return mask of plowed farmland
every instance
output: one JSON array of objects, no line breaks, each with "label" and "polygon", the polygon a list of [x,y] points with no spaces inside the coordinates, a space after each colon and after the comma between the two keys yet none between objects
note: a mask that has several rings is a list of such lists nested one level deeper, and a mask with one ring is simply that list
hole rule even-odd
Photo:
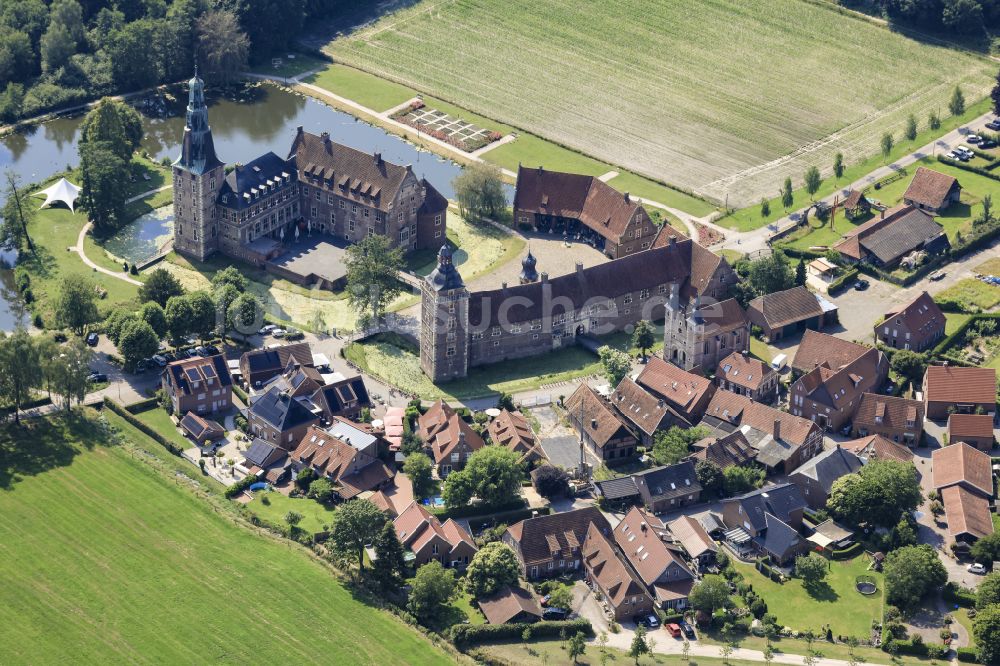
[{"label": "plowed farmland", "polygon": [[877,153],[880,136],[888,130],[900,136],[906,117],[913,112],[923,127],[931,110],[946,116],[951,88],[960,83],[968,101],[984,96],[996,67],[980,57],[912,40],[880,25],[801,0],[425,0],[332,42],[327,48],[336,59],[573,148],[600,159],[721,201],[728,193],[730,204],[749,204],[765,193],[773,197],[786,174],[798,180],[809,165],[828,167],[838,150],[851,162]]}]

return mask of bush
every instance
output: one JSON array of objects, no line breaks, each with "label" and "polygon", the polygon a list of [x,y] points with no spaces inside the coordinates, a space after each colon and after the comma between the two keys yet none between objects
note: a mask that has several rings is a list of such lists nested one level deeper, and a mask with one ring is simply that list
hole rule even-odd
[{"label": "bush", "polygon": [[949,581],[945,586],[942,592],[942,597],[946,602],[953,603],[966,608],[974,608],[976,600],[975,594],[966,589],[958,587],[955,583]]},{"label": "bush", "polygon": [[160,402],[159,398],[154,397],[148,399],[139,401],[126,406],[127,411],[132,414],[137,414],[145,412],[155,408],[159,406]]},{"label": "bush", "polygon": [[833,560],[844,560],[853,558],[862,551],[862,544],[855,542],[846,548],[839,550],[832,550],[829,557]]},{"label": "bush", "polygon": [[968,663],[979,663],[979,661],[976,650],[972,648],[962,647],[956,649],[957,657],[958,661]]},{"label": "bush", "polygon": [[[522,624],[474,625],[457,624],[451,627],[450,631],[452,640],[457,647],[462,648],[484,642],[495,642],[503,640],[520,640],[526,627]],[[568,621],[542,621],[531,625],[531,632],[532,638],[558,637],[562,635],[574,635],[580,631],[587,636],[593,636],[594,632],[590,620],[580,619]]]},{"label": "bush", "polygon": [[854,283],[860,272],[856,267],[848,270],[838,278],[831,282],[828,288],[828,295],[835,295]]},{"label": "bush", "polygon": [[171,453],[175,455],[181,455],[181,450],[160,434],[138,419],[123,406],[107,397],[104,397],[104,405],[123,418],[133,426],[155,441],[163,446]]},{"label": "bush", "polygon": [[224,493],[226,498],[232,498],[238,496],[250,487],[258,479],[251,475],[247,475],[247,476],[227,487]]},{"label": "bush", "polygon": [[234,384],[232,388],[233,392],[245,405],[249,405],[249,398],[247,393],[243,389],[238,386]]}]

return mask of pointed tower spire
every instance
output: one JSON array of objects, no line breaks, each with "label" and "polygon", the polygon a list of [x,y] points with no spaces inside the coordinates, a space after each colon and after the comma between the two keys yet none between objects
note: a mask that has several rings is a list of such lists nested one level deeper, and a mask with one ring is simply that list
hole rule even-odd
[{"label": "pointed tower spire", "polygon": [[196,63],[193,77],[189,81],[189,100],[186,111],[186,121],[182,146],[182,152],[175,165],[195,174],[204,173],[223,164],[216,155],[210,126],[208,120],[208,111],[204,96],[204,81],[199,77]]}]

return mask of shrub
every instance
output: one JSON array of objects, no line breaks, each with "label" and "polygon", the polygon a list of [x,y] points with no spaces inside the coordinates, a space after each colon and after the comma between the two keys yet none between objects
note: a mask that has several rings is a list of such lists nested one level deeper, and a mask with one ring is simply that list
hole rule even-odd
[{"label": "shrub", "polygon": [[256,481],[256,477],[248,474],[247,476],[234,483],[227,487],[224,494],[226,498],[232,498],[238,496],[246,490]]},{"label": "shrub", "polygon": [[980,663],[975,649],[965,647],[961,647],[956,650],[958,661],[968,663]]},{"label": "shrub", "polygon": [[944,587],[942,594],[943,599],[947,602],[956,604],[963,607],[970,608],[975,607],[976,598],[974,593],[966,589],[961,588],[952,582],[948,582]]},{"label": "shrub", "polygon": [[[450,630],[452,640],[456,646],[461,648],[485,642],[494,642],[510,639],[516,640],[522,638],[525,626],[518,624],[478,625],[466,625],[461,624],[453,626]],[[583,618],[569,621],[542,621],[531,625],[531,636],[535,638],[558,637],[562,635],[572,635],[579,632],[592,637],[594,632],[590,621]]]},{"label": "shrub", "polygon": [[171,453],[175,455],[181,455],[181,450],[159,433],[148,426],[137,418],[125,408],[118,403],[105,396],[104,401],[104,405],[123,418],[133,426],[155,441],[163,446]]}]

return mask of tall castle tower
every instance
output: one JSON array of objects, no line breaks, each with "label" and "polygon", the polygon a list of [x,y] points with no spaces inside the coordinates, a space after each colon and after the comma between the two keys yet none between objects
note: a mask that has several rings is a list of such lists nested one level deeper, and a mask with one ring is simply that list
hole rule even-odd
[{"label": "tall castle tower", "polygon": [[438,256],[438,266],[426,277],[422,287],[422,302],[420,351],[421,365],[424,372],[436,383],[466,377],[468,372],[469,340],[469,293],[452,261],[452,249],[446,244],[441,247]]},{"label": "tall castle tower", "polygon": [[218,250],[218,227],[216,217],[216,199],[224,177],[224,165],[216,156],[211,130],[208,121],[208,112],[204,97],[204,83],[196,71],[189,83],[189,95],[181,156],[173,163],[174,225],[174,247],[177,251],[201,260]]}]

